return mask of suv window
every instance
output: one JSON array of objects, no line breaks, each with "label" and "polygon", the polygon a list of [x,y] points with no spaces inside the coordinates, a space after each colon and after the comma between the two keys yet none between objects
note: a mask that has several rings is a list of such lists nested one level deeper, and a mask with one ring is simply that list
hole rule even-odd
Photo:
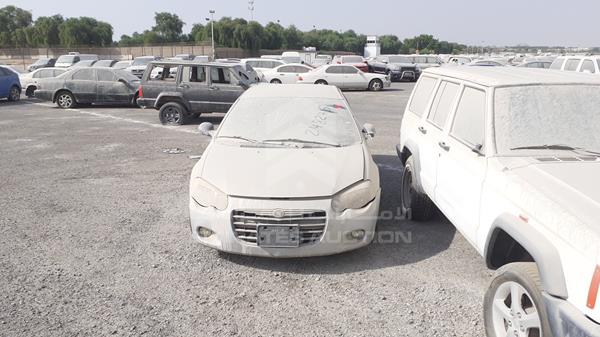
[{"label": "suv window", "polygon": [[414,91],[411,103],[409,107],[409,110],[420,117],[424,114],[426,108],[436,83],[437,79],[431,77],[423,76],[419,81]]},{"label": "suv window", "polygon": [[95,80],[95,77],[94,70],[90,69],[81,69],[73,74],[72,79],[75,80],[84,80],[91,81]]},{"label": "suv window", "polygon": [[98,69],[100,70],[97,70],[98,81],[111,81],[111,82],[115,80],[114,75],[111,71],[102,69]]},{"label": "suv window", "polygon": [[305,73],[309,72],[309,69],[305,67],[301,66],[295,66],[294,69],[295,67],[295,72],[298,73]]},{"label": "suv window", "polygon": [[454,137],[466,143],[471,146],[479,145],[483,145],[484,141],[485,117],[486,96],[484,91],[468,87],[466,86],[458,105],[456,114],[450,134]]},{"label": "suv window", "polygon": [[580,61],[580,59],[568,59],[566,62],[564,69],[566,71],[576,71],[578,65]]},{"label": "suv window", "polygon": [[210,69],[211,83],[216,84],[229,84],[231,83],[229,70],[228,68],[216,67],[211,67]]},{"label": "suv window", "polygon": [[460,85],[454,83],[442,81],[434,99],[428,119],[431,123],[440,128],[440,129],[444,127],[446,121],[451,112],[457,95],[460,87]]},{"label": "suv window", "polygon": [[195,66],[191,67],[187,66],[183,68],[181,81],[188,83],[205,83],[207,78],[206,75],[206,70],[204,66]]},{"label": "suv window", "polygon": [[563,58],[558,58],[554,60],[550,67],[550,69],[560,70],[561,69],[565,59]]},{"label": "suv window", "polygon": [[593,61],[589,60],[584,60],[581,67],[580,71],[582,72],[587,71],[591,73],[595,73],[595,67]]},{"label": "suv window", "polygon": [[42,69],[44,70],[40,70],[36,75],[36,77],[41,78],[45,78],[54,77],[54,70],[52,69]]},{"label": "suv window", "polygon": [[172,70],[169,66],[159,65],[153,65],[153,66],[150,71],[150,74],[148,80],[151,81],[165,81],[174,82],[176,76],[172,72],[177,69],[177,66],[174,66]]}]

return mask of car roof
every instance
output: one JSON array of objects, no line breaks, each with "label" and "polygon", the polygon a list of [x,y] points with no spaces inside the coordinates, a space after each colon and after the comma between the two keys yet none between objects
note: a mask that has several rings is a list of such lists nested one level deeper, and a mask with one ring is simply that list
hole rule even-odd
[{"label": "car roof", "polygon": [[447,67],[429,68],[423,71],[423,75],[429,74],[448,77],[471,82],[481,85],[491,87],[532,85],[541,84],[587,84],[600,85],[600,76],[591,74],[544,69],[509,67],[479,67],[457,66],[455,67]]},{"label": "car roof", "polygon": [[150,63],[150,64],[167,65],[172,65],[176,66],[181,65],[195,65],[212,66],[227,67],[232,68],[240,65],[237,63],[231,63],[209,62],[201,62],[190,60],[158,60]]},{"label": "car roof", "polygon": [[344,99],[338,88],[334,86],[330,86],[306,84],[261,84],[250,87],[244,94],[242,98],[270,98],[283,97],[312,98]]}]

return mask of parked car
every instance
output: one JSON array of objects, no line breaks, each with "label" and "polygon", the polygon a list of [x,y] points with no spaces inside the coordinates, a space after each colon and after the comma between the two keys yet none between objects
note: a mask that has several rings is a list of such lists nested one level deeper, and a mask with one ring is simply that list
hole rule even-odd
[{"label": "parked car", "polygon": [[293,52],[287,51],[289,52],[283,52],[281,56],[281,60],[284,62],[288,64],[302,64],[304,63],[299,52]]},{"label": "parked car", "polygon": [[507,336],[600,336],[600,305],[596,305],[600,273],[600,233],[597,228],[600,211],[600,121],[597,114],[600,103],[600,79],[590,75],[511,67],[443,67],[426,70],[414,89],[403,116],[398,154],[405,167],[401,183],[402,209],[415,220],[425,220],[431,216],[435,205],[444,214],[485,259],[489,267],[497,270],[485,295],[483,304],[485,328],[488,337]]},{"label": "parked car", "polygon": [[242,63],[240,59],[234,58],[224,58],[222,59],[217,59],[216,62],[218,63],[222,63],[235,64],[240,65],[243,70],[245,70],[241,72],[245,75],[240,75],[243,77],[247,77],[251,83],[261,82],[263,75],[258,73],[249,63]]},{"label": "parked car", "polygon": [[142,77],[149,63],[153,61],[157,61],[163,59],[159,56],[141,56],[135,58],[132,63],[126,70],[130,72],[134,75],[140,78]]},{"label": "parked car", "polygon": [[447,63],[450,65],[463,65],[468,64],[474,61],[471,57],[465,56],[453,56],[449,58]]},{"label": "parked car", "polygon": [[22,88],[20,82],[18,73],[11,68],[6,66],[0,66],[0,99],[8,99],[8,101],[19,101]]},{"label": "parked car", "polygon": [[418,66],[421,70],[426,69],[432,67],[440,67],[443,63],[441,59],[437,56],[433,55],[410,55],[408,57],[410,61]]},{"label": "parked car", "polygon": [[61,55],[57,60],[54,66],[61,68],[68,68],[76,64],[81,61],[90,61],[90,60],[94,61],[98,60],[98,55],[92,54],[70,53],[66,55]]},{"label": "parked car", "polygon": [[332,60],[332,56],[323,54],[319,54],[315,56],[311,63],[312,66],[314,67],[318,67],[324,65],[330,64]]},{"label": "parked car", "polygon": [[354,66],[364,72],[369,72],[369,68],[365,59],[360,56],[352,55],[338,55],[334,56],[331,63],[336,64],[342,64]]},{"label": "parked car", "polygon": [[559,57],[554,60],[549,69],[568,71],[581,72],[591,73],[596,74],[600,74],[600,56],[566,56],[564,57]]},{"label": "parked car", "polygon": [[[238,254],[271,257],[298,257],[328,255],[363,247],[373,240],[378,213],[381,192],[378,168],[373,160],[366,143],[376,132],[369,123],[359,129],[348,103],[340,91],[333,87],[308,85],[277,85],[263,84],[251,88],[242,95],[226,116],[215,133],[211,123],[202,123],[199,128],[202,133],[213,137],[191,174],[189,203],[192,237],[202,244],[219,250]],[[237,161],[244,165],[231,165]]]},{"label": "parked car", "polygon": [[25,89],[25,95],[28,97],[33,97],[34,93],[37,88],[37,84],[40,79],[51,78],[55,77],[62,74],[67,71],[67,69],[61,68],[40,68],[32,72],[19,75],[20,79],[21,87]]},{"label": "parked car", "polygon": [[421,70],[417,65],[413,63],[411,59],[404,55],[381,55],[368,62],[369,70],[371,72],[385,74],[390,76],[391,80],[404,81],[402,80],[415,81],[420,77]]},{"label": "parked car", "polygon": [[74,68],[54,78],[42,79],[38,81],[35,97],[43,100],[50,101],[57,104],[61,108],[67,109],[86,104],[125,104],[135,106],[138,95],[138,90],[140,82],[138,78],[125,71],[112,68],[90,68]]},{"label": "parked car", "polygon": [[193,60],[195,62],[204,62],[202,63],[210,62],[210,57],[208,56],[202,55],[200,56],[195,56]]},{"label": "parked car", "polygon": [[285,64],[283,61],[274,59],[248,58],[245,59],[241,59],[240,62],[243,66],[249,65],[257,72],[260,77],[263,71],[277,67]]},{"label": "parked car", "polygon": [[517,67],[534,68],[548,69],[552,63],[552,61],[528,61],[517,65]]},{"label": "parked car", "polygon": [[74,68],[81,68],[90,67],[94,66],[95,63],[99,61],[95,60],[81,60],[70,67],[71,69]]},{"label": "parked car", "polygon": [[133,63],[133,61],[131,60],[126,60],[122,61],[119,61],[112,66],[115,69],[119,69],[124,70],[131,66]]},{"label": "parked car", "polygon": [[[201,63],[186,61],[167,61],[154,61],[149,64],[142,78],[138,103],[142,107],[159,109],[159,119],[163,124],[178,125],[184,124],[191,118],[197,116],[201,113],[214,112],[226,112],[242,93],[253,83],[240,74],[241,70],[245,72],[241,65],[211,62],[207,63]],[[169,75],[172,69],[176,69],[177,74],[174,78]],[[158,77],[152,75],[156,73],[161,73]]]},{"label": "parked car", "polygon": [[314,68],[308,66],[303,64],[286,64],[272,69],[263,71],[263,82],[273,83],[274,84],[292,84],[296,83],[300,74],[303,74],[313,70]]},{"label": "parked car", "polygon": [[468,66],[480,66],[491,67],[506,66],[509,64],[505,61],[494,59],[484,59],[482,60],[476,60],[468,64]]},{"label": "parked car", "polygon": [[389,75],[383,75],[363,72],[354,66],[339,64],[333,64],[320,67],[314,70],[299,76],[297,83],[306,84],[311,84],[334,85],[341,89],[354,89],[378,91],[391,86],[391,81]]},{"label": "parked car", "polygon": [[115,60],[98,60],[91,66],[96,67],[114,67],[112,66],[118,62]]},{"label": "parked car", "polygon": [[29,66],[28,67],[26,71],[31,72],[37,69],[44,68],[54,67],[56,60],[55,58],[41,58]]}]

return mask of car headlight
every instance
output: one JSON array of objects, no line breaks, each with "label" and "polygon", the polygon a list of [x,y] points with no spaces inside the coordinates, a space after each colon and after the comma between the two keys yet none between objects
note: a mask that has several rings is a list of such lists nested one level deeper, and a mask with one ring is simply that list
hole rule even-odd
[{"label": "car headlight", "polygon": [[206,207],[213,207],[218,210],[225,210],[228,205],[228,196],[217,188],[209,183],[203,179],[199,178],[192,178],[190,189],[190,195],[193,200],[201,206]]},{"label": "car headlight", "polygon": [[375,198],[379,190],[379,186],[371,181],[369,180],[363,180],[343,190],[334,196],[332,202],[332,207],[336,212],[341,212],[347,209],[359,209],[364,207]]}]

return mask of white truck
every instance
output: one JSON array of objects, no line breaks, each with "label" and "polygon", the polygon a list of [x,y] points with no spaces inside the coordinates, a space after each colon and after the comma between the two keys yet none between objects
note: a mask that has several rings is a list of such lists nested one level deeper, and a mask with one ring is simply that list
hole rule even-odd
[{"label": "white truck", "polygon": [[402,208],[414,220],[427,220],[437,207],[485,259],[489,267],[497,270],[484,297],[484,321],[488,337],[520,336],[600,336],[600,303],[597,299],[600,273],[600,79],[595,75],[550,71],[538,69],[495,67],[442,67],[425,69],[412,94],[403,117],[398,155],[405,167],[402,179]]}]

